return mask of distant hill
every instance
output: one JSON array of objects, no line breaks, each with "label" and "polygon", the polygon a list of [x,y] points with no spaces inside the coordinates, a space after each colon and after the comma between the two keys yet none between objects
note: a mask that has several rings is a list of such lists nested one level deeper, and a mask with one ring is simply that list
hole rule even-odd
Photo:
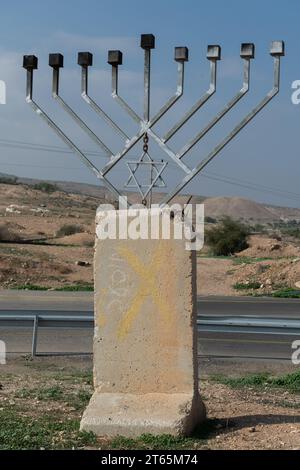
[{"label": "distant hill", "polygon": [[300,220],[300,209],[286,208],[265,205],[248,199],[237,197],[213,197],[205,199],[205,211],[206,215],[218,219],[223,216],[228,216],[239,219],[264,223],[279,221],[283,219],[296,219]]},{"label": "distant hill", "polygon": [[[193,196],[192,203],[205,203],[205,215],[217,219],[227,216],[237,219],[257,223],[270,223],[274,222],[294,220],[300,221],[300,209],[276,206],[260,203],[247,199],[239,197],[217,197]],[[66,181],[48,181],[57,186],[61,191],[68,193],[78,194],[97,198],[102,201],[112,202],[116,199],[104,186]],[[19,177],[17,178],[13,175],[0,173],[0,181],[4,182],[8,179],[12,181],[16,179],[18,183],[30,186],[40,183],[42,180]],[[187,202],[190,196],[188,195],[178,195],[174,201],[183,204]],[[135,193],[127,193],[131,201],[136,203],[140,200],[139,195]],[[161,195],[158,193],[153,193],[153,203],[158,201]]]}]

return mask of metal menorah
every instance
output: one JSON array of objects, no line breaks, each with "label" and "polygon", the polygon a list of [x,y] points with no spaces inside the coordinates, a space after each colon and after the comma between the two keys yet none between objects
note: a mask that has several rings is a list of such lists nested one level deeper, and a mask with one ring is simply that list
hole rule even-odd
[{"label": "metal menorah", "polygon": [[[143,204],[150,206],[153,188],[166,187],[162,176],[168,162],[153,160],[149,152],[149,138],[153,139],[167,156],[184,172],[184,178],[170,192],[163,196],[160,202],[161,208],[169,202],[226,147],[229,142],[279,93],[280,79],[280,57],[285,55],[284,41],[273,41],[269,52],[274,59],[274,80],[273,87],[252,111],[244,117],[234,129],[194,168],[191,168],[182,160],[200,140],[245,96],[249,90],[250,74],[250,63],[255,54],[255,46],[251,43],[242,43],[240,55],[243,60],[243,87],[209,123],[177,152],[173,151],[167,143],[214,94],[216,90],[217,68],[217,63],[221,58],[221,47],[217,45],[209,45],[207,49],[207,58],[210,63],[210,81],[209,88],[182,118],[162,137],[152,129],[183,95],[184,87],[184,65],[188,60],[189,52],[187,47],[175,47],[175,60],[178,65],[178,79],[176,92],[160,109],[153,117],[150,113],[151,50],[155,48],[155,37],[151,34],[141,34],[141,47],[144,51],[144,110],[143,117],[139,116],[125,101],[118,93],[118,69],[122,62],[122,52],[118,50],[112,50],[108,52],[108,62],[112,68],[112,96],[116,101],[138,125],[139,129],[136,135],[130,138],[88,94],[88,68],[93,65],[93,55],[89,52],[79,52],[78,57],[78,63],[82,68],[81,95],[85,102],[113,128],[125,141],[123,149],[115,154],[108,147],[88,126],[63,99],[60,95],[59,88],[60,69],[64,66],[64,58],[62,54],[49,54],[49,64],[53,69],[53,76],[52,95],[64,109],[89,136],[105,153],[110,160],[100,169],[95,166],[84,153],[40,107],[33,99],[33,71],[38,68],[38,58],[33,55],[25,55],[23,61],[23,66],[27,71],[27,93],[26,100],[33,108],[96,176],[119,200],[122,205],[128,207],[127,198],[109,181],[108,176],[118,162],[136,145],[143,139],[143,150],[140,158],[136,161],[126,161],[130,175],[124,187],[138,189]],[[137,173],[141,167],[147,169],[149,177],[147,184],[140,182]]]}]

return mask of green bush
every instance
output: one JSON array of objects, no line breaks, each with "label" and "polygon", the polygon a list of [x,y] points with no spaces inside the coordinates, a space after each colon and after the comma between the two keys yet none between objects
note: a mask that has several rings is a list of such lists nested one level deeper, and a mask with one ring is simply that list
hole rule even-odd
[{"label": "green bush", "polygon": [[236,253],[240,252],[248,247],[247,239],[250,232],[248,227],[241,223],[230,218],[231,217],[225,217],[219,225],[210,229],[206,234],[206,240],[212,251],[215,256],[224,256],[233,255]]},{"label": "green bush", "polygon": [[278,290],[272,294],[274,296],[272,297],[281,298],[300,298],[300,290],[298,290],[291,288],[283,288],[279,290]]},{"label": "green bush", "polygon": [[4,225],[1,225],[0,228],[0,242],[18,242],[20,239],[19,235],[12,232]]},{"label": "green bush", "polygon": [[10,184],[14,185],[18,184],[18,178],[16,177],[11,177],[1,176],[0,179],[0,184]]},{"label": "green bush", "polygon": [[57,231],[56,236],[56,237],[60,237],[69,236],[77,233],[81,233],[84,231],[82,227],[80,225],[70,224],[65,224]]},{"label": "green bush", "polygon": [[36,184],[32,187],[36,190],[42,191],[46,193],[51,193],[57,191],[58,189],[57,185],[51,183],[45,182],[41,182]]},{"label": "green bush", "polygon": [[260,288],[261,284],[258,282],[252,281],[254,282],[244,283],[237,283],[233,285],[233,288],[237,290],[252,290],[250,289],[256,290]]},{"label": "green bush", "polygon": [[283,231],[284,234],[295,238],[300,238],[300,228],[288,228]]},{"label": "green bush", "polygon": [[205,223],[208,223],[213,224],[217,223],[217,220],[214,218],[209,216],[205,216]]}]

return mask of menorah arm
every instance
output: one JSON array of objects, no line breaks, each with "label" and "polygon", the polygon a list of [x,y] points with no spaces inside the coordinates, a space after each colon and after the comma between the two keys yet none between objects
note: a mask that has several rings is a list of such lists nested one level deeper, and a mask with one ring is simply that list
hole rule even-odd
[{"label": "menorah arm", "polygon": [[59,67],[53,67],[52,96],[63,108],[72,118],[89,136],[95,143],[101,147],[103,151],[107,154],[111,158],[112,152],[104,143],[87,125],[78,115],[64,100],[59,93]]},{"label": "menorah arm", "polygon": [[127,198],[124,197],[102,174],[95,166],[86,156],[66,134],[62,131],[39,105],[33,100],[33,68],[29,67],[25,67],[27,70],[26,95],[26,101],[33,109],[48,125],[65,143],[80,159],[90,171],[92,171],[95,176],[114,194],[124,205],[128,206]]},{"label": "menorah arm", "polygon": [[150,127],[147,132],[148,132],[149,136],[153,138],[161,149],[186,173],[189,174],[191,170],[183,161],[179,159],[170,147],[162,141],[161,137],[159,137]]},{"label": "menorah arm", "polygon": [[206,135],[226,114],[246,95],[249,90],[250,72],[250,59],[244,59],[243,76],[243,85],[241,89],[218,114],[214,117],[210,123],[189,142],[178,152],[177,156],[181,159],[185,155]]},{"label": "menorah arm", "polygon": [[126,155],[143,137],[147,132],[155,140],[164,152],[170,156],[177,165],[181,167],[184,172],[188,174],[191,170],[184,162],[180,160],[172,150],[163,142],[161,138],[154,133],[151,128],[151,122],[147,124],[143,124],[137,135],[127,142],[125,147],[122,151],[115,155],[111,157],[110,161],[105,165],[101,172],[104,176]]},{"label": "menorah arm", "polygon": [[132,108],[119,96],[118,91],[118,65],[112,65],[112,96],[121,107],[127,112],[130,117],[138,123],[139,123],[139,125],[142,120]]},{"label": "menorah arm", "polygon": [[172,200],[194,177],[206,167],[208,163],[220,153],[239,133],[278,93],[280,85],[280,55],[274,55],[274,85],[263,100],[239,123],[227,137],[210,152],[207,157],[200,162],[191,172],[191,173],[184,178],[180,184],[176,186],[174,190],[164,197],[159,207],[162,207]]},{"label": "menorah arm", "polygon": [[[88,65],[81,65],[82,69],[81,84],[81,95],[84,101],[99,115],[118,133],[124,138],[128,140],[129,138],[127,134],[117,125],[99,105],[89,96],[88,91]],[[81,54],[89,54],[87,53],[78,53]],[[89,53],[91,57],[93,56]]]},{"label": "menorah arm", "polygon": [[182,127],[216,92],[216,84],[217,62],[213,59],[210,63],[210,84],[208,90],[204,94],[191,108],[183,117],[183,118],[174,125],[165,135],[162,140],[166,144]]},{"label": "menorah arm", "polygon": [[155,116],[151,119],[150,124],[151,122],[151,127],[158,122],[173,105],[183,96],[184,88],[184,63],[185,62],[182,61],[178,62],[178,67],[177,88],[175,94],[162,106]]}]

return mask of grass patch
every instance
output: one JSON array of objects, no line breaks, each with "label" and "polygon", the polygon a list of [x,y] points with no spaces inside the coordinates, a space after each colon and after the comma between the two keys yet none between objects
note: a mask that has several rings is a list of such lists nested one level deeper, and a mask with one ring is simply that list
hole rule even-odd
[{"label": "grass patch", "polygon": [[74,384],[83,384],[93,386],[93,372],[91,371],[74,371],[74,373],[69,373],[67,374],[63,372],[61,372],[57,374],[53,377],[54,379],[59,381],[70,382]]},{"label": "grass patch", "polygon": [[75,409],[79,411],[83,411],[87,405],[91,397],[91,392],[84,389],[81,389],[77,391],[72,393],[68,393],[64,388],[58,385],[55,385],[50,387],[34,388],[30,389],[24,388],[15,393],[15,398],[26,399],[36,399],[40,401],[53,401],[62,402]]},{"label": "grass patch", "polygon": [[37,285],[33,284],[22,284],[24,285],[20,285],[14,286],[13,285],[12,290],[22,290],[39,291],[46,291],[50,289],[47,287]]},{"label": "grass patch", "polygon": [[95,446],[97,443],[97,438],[93,433],[81,432],[79,430],[80,419],[68,419],[58,414],[53,413],[44,415],[39,417],[31,417],[22,415],[22,413],[9,409],[0,410],[0,450],[18,450],[27,449],[36,450],[41,448],[50,450],[69,449],[79,449],[88,446]]},{"label": "grass patch", "polygon": [[300,409],[300,403],[295,403],[283,400],[281,400],[276,402],[276,405],[284,408],[293,409]]},{"label": "grass patch", "polygon": [[[250,257],[244,257],[240,256],[242,257],[234,257],[233,259],[233,263],[234,265],[249,264],[254,264],[254,263],[273,260],[273,258],[263,257],[254,258]],[[276,259],[278,259],[277,257]]]},{"label": "grass patch", "polygon": [[10,288],[13,290],[19,290],[40,291],[47,291],[52,290],[60,292],[81,292],[79,291],[93,292],[94,290],[94,285],[92,284],[83,284],[67,285],[62,287],[54,288],[32,284],[25,284],[21,285],[13,286]]},{"label": "grass patch", "polygon": [[200,252],[198,252],[197,255],[199,258],[208,259],[228,260],[233,260],[234,258],[233,256],[229,255],[230,256],[223,255],[217,256],[219,255],[207,254],[203,254]]},{"label": "grass patch", "polygon": [[59,401],[66,397],[64,395],[64,391],[60,386],[56,385],[54,386],[42,388],[35,388],[31,389],[23,388],[15,394],[16,398],[20,398],[24,399],[29,398],[35,398],[41,401],[44,400],[46,401],[50,400]]},{"label": "grass patch", "polygon": [[108,449],[127,450],[140,450],[144,449],[151,450],[190,450],[200,448],[207,443],[208,439],[217,433],[217,429],[216,426],[220,424],[220,421],[211,419],[197,428],[191,437],[187,438],[185,437],[175,437],[171,435],[164,435],[154,436],[150,434],[144,434],[135,439],[132,439],[119,436],[107,443]]},{"label": "grass patch", "polygon": [[55,291],[68,292],[85,291],[89,292],[93,292],[94,290],[94,284],[92,283],[90,284],[83,284],[67,285],[63,287],[54,289]]},{"label": "grass patch", "polygon": [[242,290],[256,290],[260,288],[261,284],[258,282],[252,281],[254,282],[244,283],[237,283],[233,285],[233,287],[234,289],[239,291]]},{"label": "grass patch", "polygon": [[272,297],[279,298],[300,298],[300,290],[298,290],[291,288],[284,288],[277,291],[272,294]]},{"label": "grass patch", "polygon": [[231,387],[232,388],[257,387],[255,388],[270,388],[283,389],[292,393],[300,393],[300,371],[280,376],[272,376],[268,373],[254,374],[233,378],[219,375],[212,378],[215,381]]}]

